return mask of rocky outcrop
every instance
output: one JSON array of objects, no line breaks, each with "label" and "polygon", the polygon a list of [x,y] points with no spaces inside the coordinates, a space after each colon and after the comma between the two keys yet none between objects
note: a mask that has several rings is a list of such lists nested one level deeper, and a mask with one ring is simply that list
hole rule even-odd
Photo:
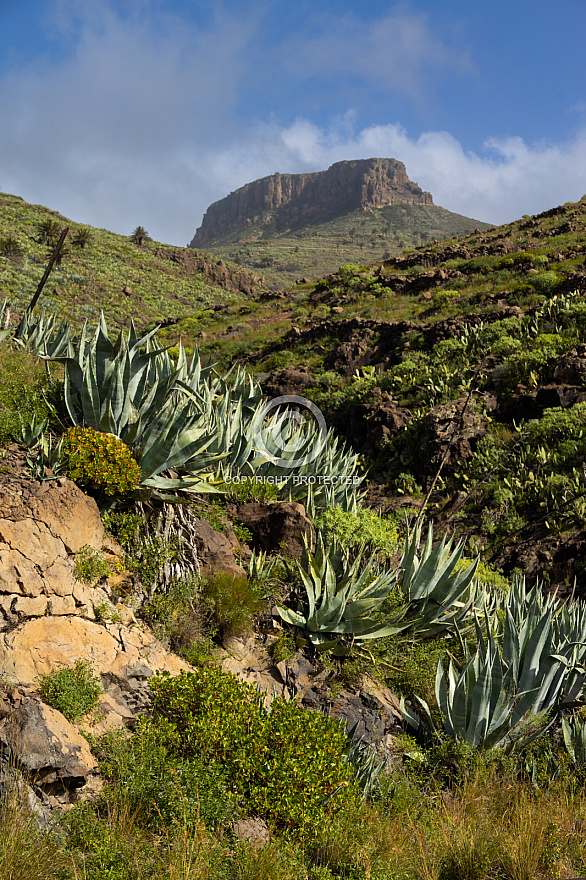
[{"label": "rocky outcrop", "polygon": [[486,434],[486,419],[471,406],[467,405],[467,398],[460,398],[445,404],[439,404],[432,408],[422,420],[416,459],[414,469],[418,477],[422,478],[427,489],[443,461],[442,470],[443,475],[454,471],[463,462],[473,458],[478,441]]},{"label": "rocky outcrop", "polygon": [[95,606],[109,603],[108,591],[101,587],[88,587],[74,577],[74,555],[85,546],[98,551],[105,547],[114,548],[104,530],[96,503],[68,479],[40,483],[30,480],[16,480],[0,487],[0,629],[13,626],[24,619],[49,614],[60,616],[78,613],[93,618]]},{"label": "rocky outcrop", "polygon": [[[231,292],[240,292],[251,296],[262,284],[260,277],[242,267],[228,264],[220,259],[214,259],[207,255],[184,250],[170,250],[166,247],[157,249],[155,256],[162,260],[167,260],[179,265],[181,274],[186,275],[193,275],[199,272],[212,285]],[[173,319],[168,323],[174,323]]]},{"label": "rocky outcrop", "polygon": [[0,633],[0,675],[8,681],[16,683],[34,683],[40,675],[64,666],[71,666],[80,658],[90,661],[96,672],[120,678],[133,677],[133,668],[138,665],[142,676],[145,666],[152,674],[157,670],[166,670],[175,674],[188,667],[179,657],[168,652],[163,645],[149,632],[138,627],[125,627],[118,623],[99,623],[75,616],[43,616],[27,620],[8,633]]},{"label": "rocky outcrop", "polygon": [[33,774],[38,785],[43,785],[61,780],[75,786],[83,784],[88,776],[97,770],[97,764],[90,751],[87,741],[61,713],[33,697],[25,700],[8,716],[0,722],[0,744],[5,748],[9,748],[12,754],[27,771]]},{"label": "rocky outcrop", "polygon": [[190,245],[195,248],[202,247],[232,232],[243,230],[252,225],[275,225],[277,229],[320,220],[330,215],[345,214],[356,210],[381,207],[394,204],[433,205],[433,197],[408,178],[404,164],[398,160],[385,158],[375,158],[338,162],[325,171],[306,174],[275,174],[247,184],[209,207]]},{"label": "rocky outcrop", "polygon": [[312,523],[303,506],[296,502],[278,502],[265,504],[250,502],[237,507],[236,518],[252,532],[252,545],[254,549],[269,552],[276,552],[280,550],[290,556],[299,557],[303,553],[305,539],[312,547],[315,543],[315,531]]},{"label": "rocky outcrop", "polygon": [[333,420],[333,425],[348,441],[354,449],[364,454],[375,456],[406,426],[411,417],[410,411],[405,407],[400,406],[389,393],[381,392],[380,388],[374,388],[372,392],[373,399],[352,405],[349,409],[342,414],[336,414]]}]

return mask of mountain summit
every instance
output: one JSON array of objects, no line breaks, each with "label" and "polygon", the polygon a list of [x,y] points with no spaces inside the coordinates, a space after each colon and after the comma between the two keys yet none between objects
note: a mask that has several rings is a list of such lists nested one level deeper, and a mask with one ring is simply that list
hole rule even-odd
[{"label": "mountain summit", "polygon": [[247,184],[209,207],[190,245],[199,248],[233,233],[242,231],[252,226],[273,227],[276,231],[322,221],[357,210],[365,210],[398,204],[417,205],[433,205],[433,196],[408,179],[404,163],[388,157],[337,162],[325,171],[305,174],[274,174]]}]

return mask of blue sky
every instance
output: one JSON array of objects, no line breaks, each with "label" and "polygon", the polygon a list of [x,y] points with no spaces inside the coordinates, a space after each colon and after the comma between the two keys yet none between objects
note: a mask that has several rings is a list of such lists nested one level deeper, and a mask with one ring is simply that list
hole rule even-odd
[{"label": "blue sky", "polygon": [[468,0],[399,2],[335,0],[92,0],[0,0],[0,189],[61,211],[72,219],[127,234],[140,223],[158,240],[184,245],[191,239],[208,205],[251,180],[270,174],[321,170],[342,159],[388,156],[404,161],[410,178],[432,193],[436,204],[496,224],[579,198],[586,193],[586,65],[583,41],[586,30],[585,0],[550,2],[514,0],[475,4]]}]

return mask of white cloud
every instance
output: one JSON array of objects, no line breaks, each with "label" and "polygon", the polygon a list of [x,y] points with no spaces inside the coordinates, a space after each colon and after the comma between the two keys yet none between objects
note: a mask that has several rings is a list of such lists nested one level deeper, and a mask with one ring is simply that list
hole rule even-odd
[{"label": "white cloud", "polygon": [[253,16],[219,14],[205,29],[171,18],[158,20],[159,28],[117,15],[105,2],[97,18],[95,9],[74,22],[71,2],[61,3],[60,33],[68,26],[76,29],[71,51],[58,63],[42,57],[29,67],[13,69],[0,82],[0,184],[4,190],[53,207],[76,220],[106,226],[120,232],[131,231],[137,223],[147,226],[154,236],[185,244],[198,216],[215,194],[213,181],[197,171],[197,157],[215,142],[230,140],[240,128],[234,116],[239,81],[247,61],[247,47],[255,28]]}]

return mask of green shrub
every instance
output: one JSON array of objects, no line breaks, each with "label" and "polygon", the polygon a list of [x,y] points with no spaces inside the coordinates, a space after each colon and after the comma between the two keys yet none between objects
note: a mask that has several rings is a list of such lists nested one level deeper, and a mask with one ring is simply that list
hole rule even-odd
[{"label": "green shrub", "polygon": [[209,625],[207,609],[203,607],[199,601],[200,588],[195,577],[189,577],[172,583],[165,592],[156,592],[144,607],[142,613],[158,638],[170,641],[172,648],[185,656],[186,651],[192,648],[206,633],[215,635],[216,630]]},{"label": "green shrub", "polygon": [[107,495],[125,494],[136,488],[140,481],[140,467],[125,444],[114,435],[101,433],[91,428],[77,427],[68,428],[63,452],[67,456],[68,466],[68,473],[71,479],[103,492]]},{"label": "green shrub", "polygon": [[62,713],[68,720],[73,721],[95,708],[99,701],[99,696],[103,691],[100,679],[94,672],[90,663],[86,660],[79,659],[72,667],[67,667],[44,674],[39,677],[39,690],[43,699],[46,703]]},{"label": "green shrub", "polygon": [[184,757],[198,756],[205,761],[215,760],[226,770],[228,789],[246,798],[248,810],[264,816],[276,826],[288,829],[316,827],[335,806],[356,801],[359,795],[353,777],[353,770],[345,759],[346,735],[339,722],[301,708],[294,702],[275,697],[268,711],[256,688],[216,668],[210,667],[173,678],[164,675],[153,678],[151,684],[155,694],[155,719],[163,718],[171,722],[179,735]]},{"label": "green shrub", "polygon": [[103,514],[102,519],[104,526],[111,535],[118,541],[125,551],[130,551],[132,547],[136,542],[142,525],[144,527],[144,517],[129,511],[108,511]]},{"label": "green shrub", "polygon": [[218,572],[203,580],[201,586],[202,601],[209,611],[223,635],[244,633],[251,628],[263,607],[264,602],[254,582],[249,581],[246,576],[239,577],[228,573]]},{"label": "green shrub", "polygon": [[346,511],[340,506],[330,507],[315,517],[314,523],[316,530],[324,532],[335,539],[345,548],[358,548],[364,544],[372,550],[377,550],[386,557],[390,557],[398,551],[399,547],[402,520],[400,515],[384,516],[366,507],[358,507],[353,511]]},{"label": "green shrub", "polygon": [[161,717],[154,722],[143,716],[139,720],[136,731],[130,739],[125,731],[113,730],[101,737],[93,745],[103,776],[115,786],[108,796],[110,802],[124,803],[143,825],[154,830],[184,823],[190,828],[202,821],[209,827],[214,828],[232,819],[236,810],[235,800],[226,791],[226,770],[212,759],[204,762],[198,757],[185,758],[181,756],[181,746],[174,726]]},{"label": "green shrub", "polygon": [[90,585],[95,583],[108,576],[112,573],[109,565],[101,552],[96,550],[87,544],[79,550],[75,556],[74,576],[78,580]]},{"label": "green shrub", "polygon": [[546,294],[550,294],[559,286],[560,278],[552,269],[538,273],[540,274],[533,276],[531,283],[538,293]]},{"label": "green shrub", "polygon": [[49,415],[49,408],[44,395],[47,385],[46,373],[38,359],[26,350],[15,350],[5,343],[0,345],[0,443],[19,436],[22,424],[31,421],[35,416],[39,423]]}]

